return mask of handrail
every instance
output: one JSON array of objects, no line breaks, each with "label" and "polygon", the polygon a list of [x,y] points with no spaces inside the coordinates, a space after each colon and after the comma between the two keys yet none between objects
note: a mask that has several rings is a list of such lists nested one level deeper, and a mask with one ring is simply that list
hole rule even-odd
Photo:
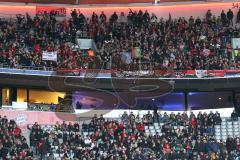
[{"label": "handrail", "polygon": [[240,78],[240,69],[236,69],[216,70],[142,70],[130,71],[111,69],[113,70],[99,69],[83,69],[79,68],[73,69],[58,69],[48,68],[45,70],[37,70],[42,67],[21,66],[23,67],[13,68],[4,66],[0,66],[0,73],[5,73],[29,75],[35,75],[58,76],[62,76],[83,77],[87,77],[88,74],[94,74],[94,78],[132,78],[136,77],[155,78],[168,78],[186,79],[191,79],[224,78]]},{"label": "handrail", "polygon": [[33,70],[48,71],[53,71],[56,69],[54,67],[50,67],[40,66],[41,67],[34,66],[30,66],[20,65],[16,67],[12,67],[9,65],[2,63],[0,63],[0,68],[16,69],[20,69]]}]

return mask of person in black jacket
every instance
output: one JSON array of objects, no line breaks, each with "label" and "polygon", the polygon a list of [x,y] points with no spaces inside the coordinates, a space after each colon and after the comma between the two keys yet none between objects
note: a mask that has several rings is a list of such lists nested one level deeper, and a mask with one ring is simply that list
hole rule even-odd
[{"label": "person in black jacket", "polygon": [[226,148],[229,154],[232,153],[230,152],[236,150],[237,146],[236,140],[232,138],[227,138],[226,143]]},{"label": "person in black jacket", "polygon": [[232,113],[231,112],[231,117],[232,121],[238,121],[238,115],[236,111],[234,109]]},{"label": "person in black jacket", "polygon": [[240,8],[237,14],[237,23],[239,23],[240,21]]},{"label": "person in black jacket", "polygon": [[5,159],[6,159],[8,152],[7,148],[3,147],[2,143],[1,145],[0,143],[0,158]]},{"label": "person in black jacket", "polygon": [[233,25],[233,19],[234,15],[231,9],[229,9],[229,11],[227,13],[227,17],[230,24]]},{"label": "person in black jacket", "polygon": [[221,15],[221,20],[224,25],[226,24],[227,20],[226,14],[225,14],[224,10],[222,10]]}]

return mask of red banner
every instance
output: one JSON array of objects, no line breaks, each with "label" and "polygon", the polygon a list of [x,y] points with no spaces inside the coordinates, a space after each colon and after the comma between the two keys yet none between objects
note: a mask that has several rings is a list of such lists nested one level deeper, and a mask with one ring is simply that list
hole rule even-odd
[{"label": "red banner", "polygon": [[232,74],[230,73],[235,74],[240,73],[240,69],[235,69],[233,70],[225,70],[226,73],[229,73]]},{"label": "red banner", "polygon": [[79,75],[82,73],[93,73],[112,74],[112,76],[114,76],[119,77],[117,76],[126,77],[134,77],[138,76],[139,77],[143,76],[154,77],[173,78],[195,78],[214,77],[223,77],[227,75],[225,74],[233,74],[240,73],[240,70],[164,70],[144,71],[123,71],[111,70],[91,69],[59,69],[57,72],[57,74],[68,75]]},{"label": "red banner", "polygon": [[225,75],[225,71],[223,70],[207,70],[207,76],[210,77],[224,77]]},{"label": "red banner", "polygon": [[46,13],[50,14],[51,13],[61,17],[65,17],[66,15],[66,8],[62,7],[48,6],[37,6],[36,9],[36,14],[41,16],[45,14]]}]

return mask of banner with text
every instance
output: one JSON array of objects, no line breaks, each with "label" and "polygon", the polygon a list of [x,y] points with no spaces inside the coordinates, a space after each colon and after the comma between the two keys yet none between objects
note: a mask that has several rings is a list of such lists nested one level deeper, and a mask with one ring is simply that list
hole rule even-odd
[{"label": "banner with text", "polygon": [[40,16],[44,15],[46,12],[46,14],[50,14],[50,13],[60,17],[66,17],[67,11],[66,12],[66,8],[62,7],[48,6],[37,6],[36,9],[36,14]]},{"label": "banner with text", "polygon": [[57,51],[50,52],[44,51],[43,50],[42,56],[42,60],[47,61],[57,61]]},{"label": "banner with text", "polygon": [[129,78],[140,77],[145,78],[143,77],[154,78],[214,78],[227,77],[225,78],[232,77],[240,77],[240,69],[230,70],[155,70],[149,71],[151,70],[145,71],[127,71],[111,70],[87,69],[89,70],[79,69],[73,69],[75,70],[67,69],[59,69],[56,73],[60,75],[71,76],[85,76],[90,74],[93,75],[97,74],[98,75],[93,77],[97,78],[98,77],[105,78],[103,77],[108,78],[114,77],[119,78]]}]

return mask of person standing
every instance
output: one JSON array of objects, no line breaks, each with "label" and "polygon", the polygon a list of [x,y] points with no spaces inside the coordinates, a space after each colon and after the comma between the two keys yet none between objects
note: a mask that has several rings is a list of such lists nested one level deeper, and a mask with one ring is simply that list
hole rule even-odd
[{"label": "person standing", "polygon": [[240,23],[240,8],[237,14],[237,23]]},{"label": "person standing", "polygon": [[227,17],[229,24],[233,25],[233,19],[234,15],[231,9],[229,9],[229,11],[227,13]]}]

